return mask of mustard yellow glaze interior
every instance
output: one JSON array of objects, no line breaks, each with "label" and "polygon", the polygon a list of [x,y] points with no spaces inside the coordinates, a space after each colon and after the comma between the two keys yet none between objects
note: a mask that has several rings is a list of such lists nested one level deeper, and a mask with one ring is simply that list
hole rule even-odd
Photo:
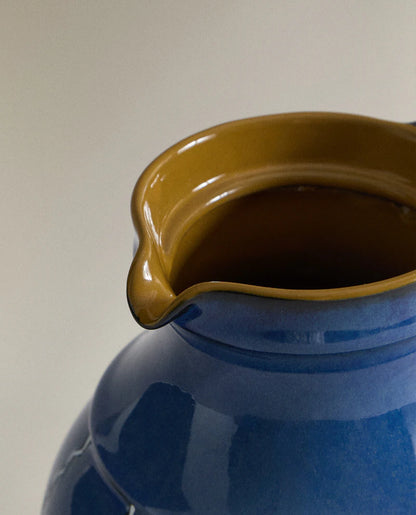
[{"label": "mustard yellow glaze interior", "polygon": [[287,186],[271,188],[227,202],[214,209],[198,220],[184,235],[176,253],[169,279],[175,293],[179,294],[192,285],[210,281],[220,281],[288,289],[326,289],[339,288],[381,281],[416,269],[416,210],[376,197],[343,189],[311,186]]},{"label": "mustard yellow glaze interior", "polygon": [[216,290],[235,291],[262,296],[320,301],[350,298],[378,293],[416,281],[416,223],[413,209],[416,205],[416,129],[408,125],[352,115],[325,113],[297,113],[253,118],[220,125],[185,139],[162,154],[142,174],[133,193],[132,212],[140,243],[129,274],[127,292],[132,311],[142,326],[151,327],[161,325],[178,306],[200,293]]}]

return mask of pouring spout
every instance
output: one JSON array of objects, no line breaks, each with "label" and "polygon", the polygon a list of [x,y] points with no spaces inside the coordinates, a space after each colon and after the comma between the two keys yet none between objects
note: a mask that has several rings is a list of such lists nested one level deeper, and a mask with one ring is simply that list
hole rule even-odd
[{"label": "pouring spout", "polygon": [[149,244],[144,244],[143,246],[139,246],[130,269],[127,285],[127,295],[129,306],[134,317],[143,327],[148,328],[156,327],[163,325],[165,316],[176,297],[169,285],[164,279],[164,275],[161,269],[161,266],[151,249]]}]

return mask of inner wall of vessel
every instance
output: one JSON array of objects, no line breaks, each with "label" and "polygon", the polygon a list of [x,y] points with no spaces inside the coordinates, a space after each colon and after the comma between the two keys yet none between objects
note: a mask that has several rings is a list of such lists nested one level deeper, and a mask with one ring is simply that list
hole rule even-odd
[{"label": "inner wall of vessel", "polygon": [[208,281],[221,281],[287,289],[323,289],[353,286],[387,279],[416,269],[416,210],[380,197],[345,189],[304,185],[277,187],[254,193],[226,202],[202,217],[184,234],[173,261],[170,280],[176,294],[195,284]]}]

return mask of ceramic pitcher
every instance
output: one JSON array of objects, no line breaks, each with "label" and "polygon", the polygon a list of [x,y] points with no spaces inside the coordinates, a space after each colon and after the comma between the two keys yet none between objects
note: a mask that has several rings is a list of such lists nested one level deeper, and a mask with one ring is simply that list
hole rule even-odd
[{"label": "ceramic pitcher", "polygon": [[43,515],[130,515],[415,514],[416,504],[416,128],[409,125],[350,115],[325,113],[297,113],[242,120],[218,126],[185,139],[162,154],[142,174],[134,191],[131,210],[140,242],[128,278],[127,296],[133,316],[146,330],[117,356],[105,373],[93,397],[72,428],[56,460],[45,497]]}]

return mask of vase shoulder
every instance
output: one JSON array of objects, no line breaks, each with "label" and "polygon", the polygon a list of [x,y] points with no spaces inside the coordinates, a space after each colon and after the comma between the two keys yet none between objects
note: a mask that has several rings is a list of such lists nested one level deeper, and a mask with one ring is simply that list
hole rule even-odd
[{"label": "vase shoulder", "polygon": [[[415,382],[416,356],[414,352],[359,368],[305,373],[278,369],[266,370],[232,360],[219,349],[217,353],[211,354],[168,325],[160,330],[146,333],[133,342],[117,357],[104,376],[94,396],[91,418],[92,439],[100,462],[122,495],[151,514],[176,513],[236,515],[243,514],[305,513],[307,499],[309,514],[340,513],[347,503],[364,514],[397,512],[415,509],[413,487],[416,465],[413,443],[416,437],[416,386]],[[343,488],[335,487],[336,470],[343,470]],[[292,486],[304,493],[293,505]],[[370,488],[374,481],[378,483],[376,496]]]}]

